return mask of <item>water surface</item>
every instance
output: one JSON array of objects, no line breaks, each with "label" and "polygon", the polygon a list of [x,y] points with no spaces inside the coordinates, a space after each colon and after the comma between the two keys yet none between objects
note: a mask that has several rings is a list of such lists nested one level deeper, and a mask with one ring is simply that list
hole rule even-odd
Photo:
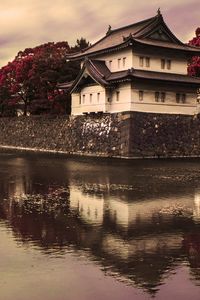
[{"label": "water surface", "polygon": [[65,300],[83,300],[132,299],[136,300],[151,299],[200,299],[200,160],[152,160],[129,161],[119,160],[56,158],[41,156],[30,156],[1,153],[0,158],[0,284],[0,299],[5,300]]}]

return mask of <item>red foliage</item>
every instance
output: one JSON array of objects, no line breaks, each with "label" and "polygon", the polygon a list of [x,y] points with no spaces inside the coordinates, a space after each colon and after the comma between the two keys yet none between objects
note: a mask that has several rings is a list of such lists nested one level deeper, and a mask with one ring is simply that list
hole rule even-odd
[{"label": "red foliage", "polygon": [[[64,112],[66,108],[66,103],[67,99],[63,100],[63,92],[58,91],[57,82],[70,81],[76,76],[79,69],[79,64],[75,63],[73,65],[66,62],[66,56],[69,52],[87,45],[89,44],[83,39],[80,40],[76,40],[80,43],[76,47],[70,48],[67,42],[49,43],[38,46],[34,48],[29,48],[19,52],[13,61],[0,69],[0,114],[2,114],[2,107],[6,105],[16,107],[23,104],[24,114],[25,116],[28,110],[33,112],[36,111],[52,111],[56,106],[56,112],[58,112],[60,106],[60,112]],[[40,101],[43,106],[39,105]]]},{"label": "red foliage", "polygon": [[[188,73],[191,77],[192,76],[200,77],[200,57],[196,56],[194,56],[189,63],[188,68]],[[195,32],[196,36],[191,40],[190,40],[188,44],[191,46],[200,47],[200,28],[197,28]]]}]

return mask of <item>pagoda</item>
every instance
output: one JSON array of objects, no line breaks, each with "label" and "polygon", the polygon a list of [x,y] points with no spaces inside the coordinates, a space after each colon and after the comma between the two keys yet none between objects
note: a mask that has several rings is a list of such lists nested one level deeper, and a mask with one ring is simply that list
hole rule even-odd
[{"label": "pagoda", "polygon": [[187,72],[188,62],[195,55],[200,56],[200,49],[183,43],[175,36],[166,24],[159,9],[156,16],[141,21],[121,28],[113,29],[109,26],[105,36],[89,47],[77,53],[67,56],[70,61],[81,60],[81,70],[77,77],[73,82],[61,85],[60,88],[69,88],[71,94],[72,104],[72,115],[78,115],[92,113],[114,113],[134,111],[150,113],[177,114],[193,115],[199,113],[200,110],[196,92],[200,85],[200,79],[198,78],[189,76]]}]

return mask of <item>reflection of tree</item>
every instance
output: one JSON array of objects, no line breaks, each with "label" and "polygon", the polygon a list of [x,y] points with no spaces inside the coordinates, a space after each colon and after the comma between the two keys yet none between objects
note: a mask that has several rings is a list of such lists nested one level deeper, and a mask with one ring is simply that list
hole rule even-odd
[{"label": "reflection of tree", "polygon": [[[153,295],[155,293],[159,285],[163,282],[163,278],[180,262],[182,252],[181,247],[182,247],[180,229],[184,222],[188,227],[194,226],[185,219],[179,218],[174,219],[157,229],[153,226],[146,230],[142,221],[136,227],[130,226],[128,230],[124,231],[121,228],[110,216],[108,212],[108,206],[105,207],[107,210],[103,215],[103,222],[99,224],[85,222],[78,210],[72,209],[71,211],[69,198],[71,195],[68,188],[58,187],[54,186],[49,188],[48,192],[43,194],[35,194],[23,196],[20,200],[17,198],[12,198],[4,201],[0,208],[0,217],[9,219],[11,224],[16,238],[24,243],[33,243],[43,251],[50,253],[56,253],[63,254],[68,247],[72,247],[74,251],[79,250],[85,250],[90,252],[91,257],[101,265],[106,272],[116,274],[118,278],[125,278],[143,288]],[[162,226],[162,217],[159,222]],[[177,227],[174,227],[175,220]]]},{"label": "reflection of tree", "polygon": [[190,231],[190,232],[184,235],[183,246],[184,249],[188,258],[191,270],[191,273],[194,279],[200,281],[200,237],[199,228],[196,230]]},{"label": "reflection of tree", "polygon": [[183,243],[185,249],[189,260],[192,267],[197,268],[199,268],[200,266],[200,233],[198,232],[196,233],[188,233],[188,234],[184,236],[184,240]]},{"label": "reflection of tree", "polygon": [[[100,265],[105,272],[115,274],[118,278],[128,280],[143,288],[153,295],[169,274],[180,262],[186,259],[182,245],[183,233],[192,232],[197,226],[193,219],[193,201],[191,189],[183,188],[183,184],[175,188],[176,180],[165,178],[151,177],[151,170],[142,177],[144,169],[134,169],[124,166],[118,171],[118,167],[107,164],[96,164],[67,162],[62,160],[51,160],[37,161],[37,159],[27,160],[17,160],[14,167],[10,168],[11,177],[1,177],[0,182],[0,187],[3,192],[3,197],[8,199],[0,203],[0,218],[7,219],[11,225],[16,239],[24,243],[32,243],[43,252],[61,254],[71,248],[75,251],[80,250],[87,254]],[[194,277],[198,278],[199,263],[191,261],[191,252],[197,251],[198,239],[196,235],[192,238],[188,238],[188,244],[192,244],[192,248],[186,251],[188,255]],[[11,191],[9,184],[15,187]]]}]

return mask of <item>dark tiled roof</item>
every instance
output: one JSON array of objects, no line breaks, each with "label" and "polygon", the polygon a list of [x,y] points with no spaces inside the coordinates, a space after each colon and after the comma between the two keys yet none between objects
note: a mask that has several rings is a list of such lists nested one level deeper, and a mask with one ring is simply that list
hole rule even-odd
[{"label": "dark tiled roof", "polygon": [[104,61],[92,60],[85,60],[85,61],[81,70],[79,74],[73,83],[70,88],[71,92],[77,87],[80,81],[81,81],[85,74],[89,74],[93,79],[95,81],[99,84],[103,86],[109,85],[106,79],[106,76],[108,76],[111,74]]},{"label": "dark tiled roof", "polygon": [[[137,23],[132,24],[127,26],[112,30],[106,35],[101,39],[92,45],[81,52],[71,55],[71,57],[81,57],[92,53],[101,50],[116,46],[123,43],[124,41],[124,37],[128,37],[130,34],[132,35],[136,33],[146,26],[150,24],[152,22],[158,17],[156,16],[157,17],[150,18]],[[70,54],[69,57],[70,59]]]},{"label": "dark tiled roof", "polygon": [[130,75],[130,72],[128,70],[124,70],[124,71],[115,72],[111,73],[107,78],[106,76],[107,81],[111,81],[125,78],[129,75]]},{"label": "dark tiled roof", "polygon": [[183,83],[187,83],[200,85],[200,78],[194,77],[193,77],[186,75],[177,74],[160,72],[151,71],[147,71],[135,69],[131,69],[131,70],[116,72],[111,73],[109,77],[106,78],[107,81],[110,82],[122,80],[126,78],[132,80],[135,78],[142,79],[155,80],[171,82]]},{"label": "dark tiled roof", "polygon": [[189,46],[185,44],[177,44],[163,41],[150,39],[140,39],[134,38],[133,41],[134,41],[141,44],[146,45],[171,49],[176,49],[186,51],[193,52],[193,55],[197,53],[198,54],[200,55],[200,48],[198,47]]},{"label": "dark tiled roof", "polygon": [[173,82],[191,84],[195,85],[200,86],[200,78],[185,75],[169,73],[150,71],[141,70],[137,69],[130,69],[122,71],[114,72],[111,73],[107,67],[104,61],[94,60],[86,60],[79,74],[76,79],[72,82],[60,84],[59,83],[58,88],[68,89],[72,92],[79,84],[82,79],[87,74],[92,77],[94,81],[101,85],[106,87],[113,83],[126,80],[143,79],[150,80],[154,80],[168,82]]},{"label": "dark tiled roof", "polygon": [[161,72],[148,71],[138,70],[134,70],[131,72],[131,76],[136,78],[147,79],[158,80],[172,82],[183,83],[187,83],[196,84],[200,85],[200,78],[188,76],[189,75],[173,74]]},{"label": "dark tiled roof", "polygon": [[105,61],[101,60],[89,60],[90,64],[94,66],[93,67],[97,69],[98,71],[102,76],[103,77],[108,77],[111,73],[109,69],[107,67],[105,63]]},{"label": "dark tiled roof", "polygon": [[[151,18],[123,27],[114,30],[110,30],[104,37],[95,43],[91,46],[85,49],[81,52],[73,54],[68,56],[69,59],[80,59],[86,56],[92,56],[96,54],[115,50],[119,48],[127,47],[130,40],[143,43],[143,44],[174,49],[183,50],[193,52],[200,52],[198,48],[187,46],[177,39],[165,23],[161,14],[159,14]],[[166,41],[162,41],[151,37],[151,34],[157,30],[158,31],[160,30],[165,33],[166,38],[167,37]]]}]

